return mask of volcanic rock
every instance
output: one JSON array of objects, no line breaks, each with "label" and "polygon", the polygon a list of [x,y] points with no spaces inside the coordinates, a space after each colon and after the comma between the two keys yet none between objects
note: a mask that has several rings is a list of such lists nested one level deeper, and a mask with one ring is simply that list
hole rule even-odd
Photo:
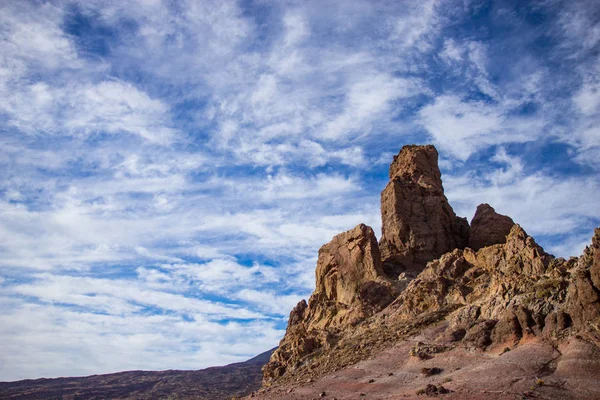
[{"label": "volcanic rock", "polygon": [[[452,394],[467,399],[488,398],[488,389],[500,394],[496,398],[517,398],[524,393],[547,393],[549,399],[600,399],[600,386],[597,382],[600,366],[595,360],[600,352],[600,228],[596,230],[591,244],[580,257],[567,260],[547,254],[524,229],[486,204],[480,205],[473,219],[470,235],[467,220],[456,217],[444,194],[437,162],[437,152],[433,146],[405,146],[390,167],[390,182],[382,194],[383,235],[378,247],[372,230],[364,224],[339,235],[319,251],[315,290],[308,303],[302,301],[292,310],[286,335],[264,369],[264,383],[275,387],[274,395],[265,399],[282,399],[276,394],[278,385],[292,385],[299,398],[314,397],[315,390],[344,391],[349,396],[358,390],[357,376],[368,376],[378,383],[359,388],[381,398],[395,393],[400,398],[424,386],[423,375],[414,372],[424,368],[440,368],[442,382],[457,382]],[[338,376],[345,377],[347,386],[338,386]],[[569,372],[572,366],[582,374],[576,376]],[[293,382],[311,382],[309,388]],[[387,374],[387,382],[381,378],[383,371]],[[389,386],[395,378],[397,386]],[[391,373],[389,368],[401,368]]]},{"label": "volcanic rock", "polygon": [[353,229],[335,236],[331,242],[321,247],[319,251],[316,273],[316,292],[324,293],[326,299],[347,305],[351,305],[355,300],[359,290],[365,282],[372,281],[385,276],[381,263],[381,258],[376,238],[372,229],[364,224],[360,224]]},{"label": "volcanic rock", "polygon": [[373,229],[361,223],[353,229],[335,236],[331,242],[321,247],[316,267],[316,287],[307,304],[303,299],[291,312],[286,334],[269,362],[264,368],[265,381],[269,381],[278,377],[297,364],[302,358],[320,348],[332,344],[335,340],[335,333],[345,327],[354,325],[384,308],[394,300],[402,288],[402,282],[390,280],[383,272],[380,253]]},{"label": "volcanic rock", "polygon": [[493,207],[488,204],[482,204],[477,207],[476,212],[471,222],[469,235],[468,246],[474,250],[478,250],[481,248],[495,244],[502,244],[506,242],[506,237],[515,223],[510,217],[496,213]]},{"label": "volcanic rock", "polygon": [[382,236],[379,244],[382,256],[383,268],[388,275],[394,278],[403,273],[413,278],[424,268],[427,263],[456,248],[463,248],[467,246],[469,228],[466,219],[457,217],[444,194],[438,162],[438,153],[434,146],[430,145],[423,146],[412,145],[404,146],[391,164],[389,169],[390,181],[381,194]]}]

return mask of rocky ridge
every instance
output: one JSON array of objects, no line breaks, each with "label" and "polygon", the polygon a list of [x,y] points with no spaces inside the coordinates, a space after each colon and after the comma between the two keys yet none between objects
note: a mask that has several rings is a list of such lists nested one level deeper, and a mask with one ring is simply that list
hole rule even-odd
[{"label": "rocky ridge", "polygon": [[[522,365],[529,365],[527,355],[540,354],[544,368],[531,367],[529,372],[537,376],[556,377],[556,389],[546,385],[547,398],[600,398],[600,387],[589,380],[600,375],[600,361],[591,356],[600,352],[600,229],[596,230],[591,244],[581,257],[567,260],[547,254],[521,227],[508,217],[499,214],[488,204],[479,205],[471,224],[455,215],[444,194],[435,147],[429,146],[404,146],[390,166],[390,182],[382,193],[382,238],[378,244],[372,229],[362,224],[338,236],[320,249],[316,273],[316,288],[308,303],[301,301],[291,313],[285,337],[264,368],[263,397],[268,398],[292,398],[288,397],[268,397],[265,393],[286,387],[288,391],[307,382],[321,382],[327,375],[380,357],[404,345],[414,343],[404,368],[409,368],[413,358],[422,362],[429,359],[459,359],[467,354],[477,354],[490,365],[496,365],[504,371],[508,368],[496,356],[518,349],[523,358]],[[528,392],[513,382],[507,384],[523,396]],[[413,376],[413,380],[402,381],[405,388],[422,381]],[[508,378],[517,371],[513,369],[505,373]],[[419,337],[428,339],[427,343],[414,340]],[[432,395],[444,394],[429,388]],[[511,378],[517,382],[525,378],[519,376]]]},{"label": "rocky ridge", "polygon": [[75,377],[31,379],[9,382],[0,382],[0,399],[25,400],[53,399],[80,400],[125,399],[129,400],[168,399],[228,400],[235,396],[244,396],[260,388],[262,376],[261,368],[269,358],[273,350],[269,350],[247,361],[224,366],[207,368],[202,370],[130,371],[81,377]]}]

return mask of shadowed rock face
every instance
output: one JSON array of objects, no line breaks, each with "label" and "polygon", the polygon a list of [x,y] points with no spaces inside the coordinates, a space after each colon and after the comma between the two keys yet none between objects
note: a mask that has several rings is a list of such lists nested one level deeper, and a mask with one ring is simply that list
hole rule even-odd
[{"label": "shadowed rock face", "polygon": [[482,204],[477,207],[476,212],[471,222],[468,245],[471,249],[476,250],[495,244],[500,244],[505,243],[506,237],[515,223],[510,217],[496,213],[493,207],[488,204]]},{"label": "shadowed rock face", "polygon": [[403,147],[390,166],[390,181],[381,194],[382,237],[379,243],[384,270],[390,277],[396,277],[403,272],[412,277],[417,275],[427,263],[456,248],[463,248],[467,246],[469,229],[466,219],[457,217],[444,194],[438,162],[438,153],[433,145],[420,146],[412,145]]}]

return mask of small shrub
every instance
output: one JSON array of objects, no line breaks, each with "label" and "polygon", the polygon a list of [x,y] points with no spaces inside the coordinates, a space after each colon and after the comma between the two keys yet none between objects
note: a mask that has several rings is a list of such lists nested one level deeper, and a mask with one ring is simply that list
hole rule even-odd
[{"label": "small shrub", "polygon": [[535,384],[538,386],[543,386],[544,384],[544,380],[539,378],[538,377],[535,381]]}]

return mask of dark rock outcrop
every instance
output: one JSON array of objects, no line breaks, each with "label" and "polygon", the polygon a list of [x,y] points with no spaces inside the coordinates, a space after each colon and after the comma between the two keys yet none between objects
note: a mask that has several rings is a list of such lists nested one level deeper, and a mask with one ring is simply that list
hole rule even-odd
[{"label": "dark rock outcrop", "polygon": [[457,217],[444,194],[438,162],[438,153],[433,145],[421,146],[412,145],[403,147],[390,166],[390,181],[381,194],[382,236],[379,244],[382,256],[383,267],[388,275],[395,277],[404,272],[410,277],[414,277],[424,268],[427,263],[456,248],[465,248],[468,242],[468,224],[466,219]]},{"label": "dark rock outcrop", "polygon": [[476,213],[471,221],[469,235],[468,246],[474,250],[478,250],[484,247],[496,244],[502,244],[506,242],[506,238],[515,223],[510,217],[496,213],[493,207],[488,204],[482,204],[477,207]]}]

